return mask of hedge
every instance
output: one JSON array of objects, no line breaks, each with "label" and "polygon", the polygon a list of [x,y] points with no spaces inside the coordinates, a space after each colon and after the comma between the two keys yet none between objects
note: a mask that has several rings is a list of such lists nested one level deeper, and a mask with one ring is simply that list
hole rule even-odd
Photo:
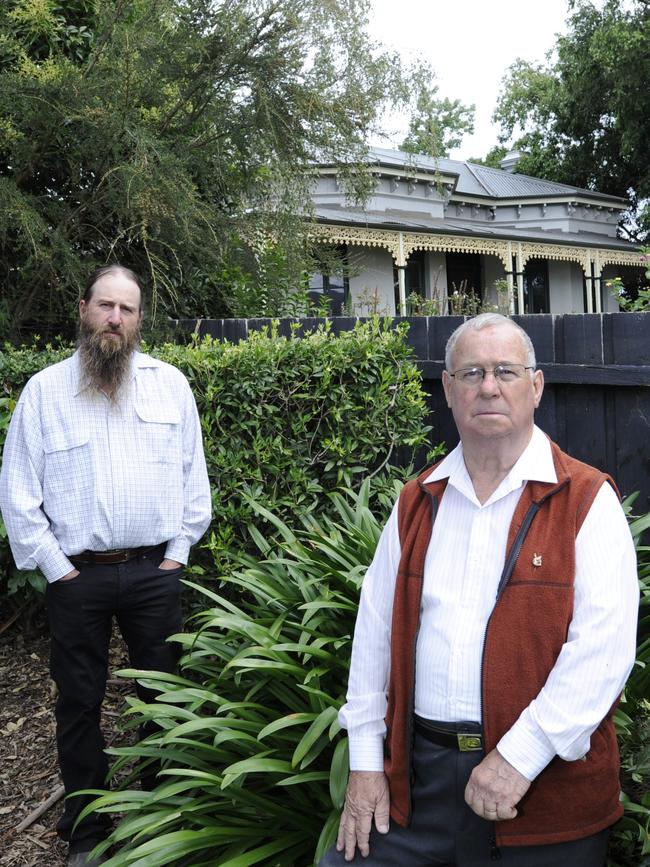
[{"label": "hedge", "polygon": [[[386,489],[392,477],[406,473],[392,465],[398,450],[404,464],[404,449],[410,456],[426,445],[430,428],[426,426],[427,409],[418,371],[404,339],[405,328],[376,320],[360,324],[352,331],[336,336],[326,327],[306,336],[280,337],[273,327],[235,345],[206,338],[186,345],[167,344],[151,349],[152,354],[179,367],[191,383],[201,418],[205,451],[213,492],[213,521],[205,543],[211,554],[194,550],[196,568],[227,571],[232,551],[250,548],[248,523],[263,528],[265,521],[250,505],[254,501],[293,527],[305,513],[317,515],[328,509],[327,492],[342,488],[357,489],[365,477],[372,476],[374,490]],[[71,354],[72,347],[48,347],[41,352],[31,347],[12,348],[7,344],[0,358],[0,381],[5,405],[0,407],[0,442],[2,446],[7,419],[27,379],[38,370]],[[6,540],[0,539],[0,601],[29,582],[40,587],[40,577],[16,572],[10,560]]]}]

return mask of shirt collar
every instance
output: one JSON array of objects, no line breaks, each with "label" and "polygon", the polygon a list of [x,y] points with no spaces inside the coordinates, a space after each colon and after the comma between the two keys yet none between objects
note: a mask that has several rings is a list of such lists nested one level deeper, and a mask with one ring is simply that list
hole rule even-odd
[{"label": "shirt collar", "polygon": [[[520,487],[527,481],[539,481],[553,484],[557,482],[557,478],[549,439],[538,427],[534,425],[531,440],[515,464],[485,505],[486,505]],[[438,464],[424,481],[425,484],[447,478],[450,484],[469,499],[476,500],[473,486],[464,462],[462,441],[456,448]]]},{"label": "shirt collar", "polygon": [[[72,390],[73,396],[77,396],[87,388],[87,383],[82,372],[79,350],[77,349],[72,358]],[[160,362],[156,359],[141,352],[136,351],[132,353],[131,366],[131,371],[130,380],[134,379],[140,369],[160,366]]]}]

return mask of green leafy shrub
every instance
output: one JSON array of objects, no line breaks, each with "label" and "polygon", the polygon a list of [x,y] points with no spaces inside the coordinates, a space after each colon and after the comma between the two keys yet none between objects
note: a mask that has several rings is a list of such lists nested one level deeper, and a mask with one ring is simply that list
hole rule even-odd
[{"label": "green leafy shrub", "polygon": [[[623,798],[626,813],[614,829],[610,848],[609,867],[649,867],[650,863],[650,546],[641,543],[643,535],[650,527],[650,513],[639,517],[630,517],[630,529],[636,544],[640,595],[640,603],[636,662],[626,685],[623,700],[615,716],[621,753]],[[630,511],[636,495],[632,495],[625,502],[626,511]]]},{"label": "green leafy shrub", "polygon": [[350,647],[362,577],[371,560],[393,497],[378,498],[378,516],[369,509],[369,485],[367,481],[356,496],[329,495],[333,517],[303,516],[303,529],[295,532],[261,507],[257,507],[278,532],[270,539],[252,529],[258,550],[256,556],[241,555],[239,567],[223,579],[227,587],[235,588],[237,601],[204,588],[210,607],[193,618],[196,631],[178,636],[184,647],[180,675],[149,674],[141,681],[160,692],[152,705],[129,699],[133,724],[154,719],[161,730],[137,745],[109,750],[119,758],[113,772],[135,759],[162,760],[161,782],[154,791],[128,790],[102,794],[94,806],[100,811],[125,813],[109,841],[121,848],[107,863],[107,867],[144,864],[238,867],[262,863],[268,867],[303,867],[317,860],[334,838],[347,782],[347,739],[340,736],[337,714],[347,687]]},{"label": "green leafy shrub", "polygon": [[205,339],[187,346],[167,344],[153,353],[183,370],[191,384],[201,415],[206,456],[214,494],[210,549],[219,571],[227,569],[229,552],[250,546],[249,525],[264,529],[267,520],[252,509],[251,502],[261,504],[290,526],[299,526],[301,514],[319,514],[330,507],[326,494],[341,487],[356,489],[366,477],[373,476],[373,490],[384,489],[394,475],[404,477],[410,469],[399,470],[389,462],[407,463],[404,457],[426,445],[429,429],[425,424],[427,410],[419,372],[410,357],[403,326],[393,329],[376,319],[336,336],[326,327],[302,337],[285,338],[262,331],[235,345]]},{"label": "green leafy shrub", "polygon": [[[369,483],[347,499],[336,493],[328,495],[335,516],[303,516],[304,529],[293,531],[262,507],[249,502],[278,531],[270,537],[250,528],[259,553],[240,555],[240,567],[224,578],[225,588],[235,588],[235,595],[202,590],[212,605],[194,618],[195,631],[178,637],[185,649],[181,676],[123,671],[161,693],[150,705],[129,699],[131,725],[154,720],[162,730],[140,744],[111,750],[118,758],[113,774],[133,760],[162,760],[161,782],[154,792],[130,790],[101,794],[95,805],[99,810],[126,814],[110,839],[120,850],[109,862],[110,867],[151,863],[217,867],[262,864],[266,867],[301,867],[317,861],[334,838],[347,780],[347,741],[340,736],[335,713],[344,700],[359,587],[400,484],[376,498],[375,515],[369,505]],[[625,815],[613,830],[609,861],[610,867],[639,867],[648,863],[650,804],[646,786],[650,777],[650,706],[644,694],[648,648],[650,548],[638,544],[642,531],[650,525],[650,514],[630,521],[638,547],[642,598],[639,655],[617,718],[622,757]]]},{"label": "green leafy shrub", "polygon": [[[390,466],[399,449],[401,462],[426,443],[429,429],[424,423],[427,411],[419,373],[411,360],[403,326],[393,329],[375,319],[337,337],[325,327],[307,336],[286,338],[263,331],[236,345],[206,339],[186,345],[165,344],[152,350],[153,354],[179,367],[190,380],[201,418],[207,464],[213,490],[213,522],[207,538],[211,557],[194,549],[195,575],[204,567],[217,572],[227,568],[228,551],[250,547],[249,524],[263,528],[266,522],[250,505],[251,499],[269,509],[290,526],[299,526],[301,514],[318,514],[330,505],[325,493],[342,486],[354,489],[371,474],[375,491],[388,485],[392,476],[406,473]],[[5,403],[0,409],[0,448],[3,444],[8,415],[30,375],[72,353],[72,348],[6,347],[0,359],[0,375]],[[39,573],[19,573],[14,567],[0,527],[0,600],[20,592],[21,601],[33,595],[44,582]]]}]

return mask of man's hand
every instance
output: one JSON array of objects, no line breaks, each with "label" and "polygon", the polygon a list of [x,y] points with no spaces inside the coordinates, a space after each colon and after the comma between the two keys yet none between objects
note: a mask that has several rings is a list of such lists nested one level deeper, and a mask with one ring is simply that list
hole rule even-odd
[{"label": "man's hand", "polygon": [[509,763],[494,749],[473,770],[465,790],[465,801],[477,815],[491,821],[495,821],[514,818],[517,814],[516,806],[529,788],[530,782]]},{"label": "man's hand", "polygon": [[67,573],[58,580],[65,581],[70,580],[78,576],[80,573],[78,570],[74,569],[71,572]]},{"label": "man's hand", "polygon": [[389,828],[389,811],[390,803],[388,782],[383,772],[351,771],[347,788],[345,803],[340,823],[336,846],[338,851],[345,851],[345,861],[352,861],[357,845],[362,856],[367,857],[369,853],[369,837],[373,816],[377,830],[381,833],[387,833]]},{"label": "man's hand", "polygon": [[182,565],[181,563],[165,558],[160,564],[158,568],[162,570],[171,570],[180,568]]}]

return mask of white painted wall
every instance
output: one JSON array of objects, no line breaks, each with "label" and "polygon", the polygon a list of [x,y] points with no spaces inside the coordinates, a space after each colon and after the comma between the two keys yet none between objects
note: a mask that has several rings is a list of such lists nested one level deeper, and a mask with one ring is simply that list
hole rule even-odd
[{"label": "white painted wall", "polygon": [[606,281],[611,279],[616,276],[619,276],[623,273],[624,269],[617,265],[607,265],[603,268],[602,279],[602,284],[603,288],[602,293],[603,312],[618,312],[619,308],[618,303],[609,290],[605,285]]},{"label": "white painted wall", "polygon": [[446,310],[447,290],[446,255],[444,251],[428,251],[425,256],[425,279],[426,295],[428,299],[439,300],[442,310]]},{"label": "white painted wall", "polygon": [[504,266],[500,258],[490,255],[483,255],[483,273],[484,301],[486,304],[497,305],[497,294],[494,284],[496,279],[506,279],[506,272]]},{"label": "white painted wall", "polygon": [[393,260],[391,255],[386,249],[349,246],[349,257],[352,263],[353,271],[358,272],[358,276],[351,276],[349,281],[351,300],[353,305],[354,315],[366,316],[376,312],[381,315],[396,315],[393,279]]},{"label": "white painted wall", "polygon": [[549,260],[548,265],[550,310],[552,314],[584,313],[583,286],[583,270],[576,262]]}]

